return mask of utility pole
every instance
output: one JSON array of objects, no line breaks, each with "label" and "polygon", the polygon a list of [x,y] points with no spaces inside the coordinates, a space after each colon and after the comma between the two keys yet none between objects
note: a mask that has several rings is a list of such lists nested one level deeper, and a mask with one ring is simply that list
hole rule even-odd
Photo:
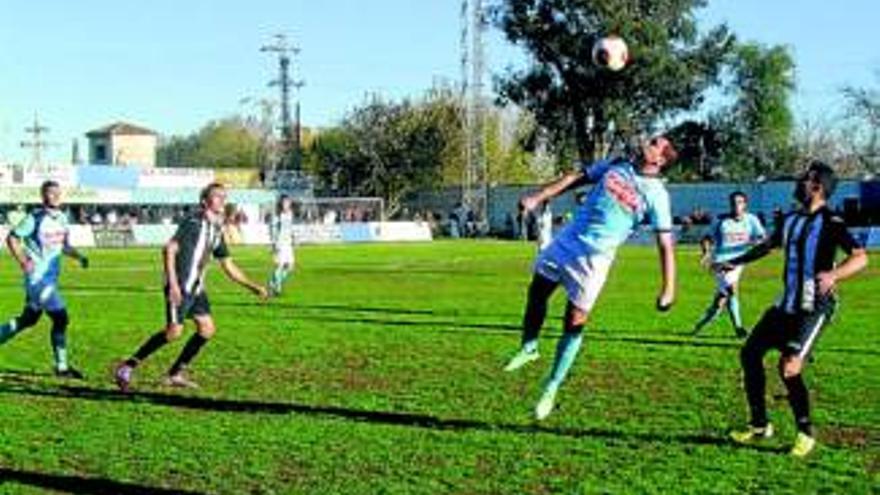
[{"label": "utility pole", "polygon": [[461,50],[461,95],[464,114],[462,130],[464,135],[465,163],[462,184],[462,203],[473,212],[477,221],[485,226],[488,221],[488,176],[485,152],[484,134],[485,130],[485,108],[483,95],[485,68],[485,48],[483,35],[486,28],[485,13],[482,0],[462,0],[461,11],[461,24],[462,28],[460,40]]},{"label": "utility pole", "polygon": [[[268,52],[277,53],[279,64],[279,77],[269,83],[270,87],[279,86],[281,95],[281,118],[282,150],[280,163],[275,167],[284,169],[291,168],[295,171],[301,171],[300,113],[299,90],[306,84],[301,80],[292,80],[290,73],[291,57],[300,53],[300,48],[289,44],[284,34],[276,34],[273,43],[260,48],[260,52]],[[290,98],[291,87],[296,91],[295,125],[291,125]],[[288,158],[292,152],[293,157],[292,164],[288,167]]]},{"label": "utility pole", "polygon": [[71,159],[71,163],[74,165],[82,165],[82,160],[80,152],[79,142],[77,138],[72,138]]},{"label": "utility pole", "polygon": [[47,148],[52,144],[42,138],[50,130],[47,126],[40,125],[37,114],[35,112],[33,125],[24,129],[26,133],[30,134],[34,137],[29,141],[22,141],[19,145],[23,148],[32,148],[32,154],[31,165],[34,166],[42,165],[42,151]]}]

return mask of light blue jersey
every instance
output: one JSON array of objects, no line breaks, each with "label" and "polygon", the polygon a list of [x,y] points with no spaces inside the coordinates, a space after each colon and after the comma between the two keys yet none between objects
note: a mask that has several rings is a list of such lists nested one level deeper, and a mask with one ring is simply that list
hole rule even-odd
[{"label": "light blue jersey", "polygon": [[713,261],[717,263],[723,263],[744,254],[755,244],[759,242],[766,236],[766,232],[759,219],[751,213],[745,213],[739,220],[730,215],[721,215],[713,222],[708,235],[714,244],[713,255]]},{"label": "light blue jersey", "polygon": [[66,215],[59,210],[39,208],[26,216],[10,233],[21,240],[25,255],[33,264],[33,269],[25,277],[26,305],[36,310],[59,311],[65,309],[65,303],[58,290],[58,280],[60,273],[61,257],[68,244],[69,227]]},{"label": "light blue jersey", "polygon": [[60,274],[61,255],[68,244],[69,229],[67,216],[59,210],[40,208],[28,214],[12,231],[13,235],[21,239],[26,256],[33,262],[33,270],[27,276],[28,285],[34,285],[40,283],[56,283]]},{"label": "light blue jersey", "polygon": [[623,160],[603,160],[583,167],[583,172],[589,181],[595,183],[584,204],[577,209],[574,218],[558,236],[554,242],[559,242],[569,253],[598,254],[613,257],[617,249],[635,230],[641,223],[649,223],[657,232],[668,231],[672,229],[669,195],[662,181],[656,177],[643,176],[637,173],[633,164]]}]

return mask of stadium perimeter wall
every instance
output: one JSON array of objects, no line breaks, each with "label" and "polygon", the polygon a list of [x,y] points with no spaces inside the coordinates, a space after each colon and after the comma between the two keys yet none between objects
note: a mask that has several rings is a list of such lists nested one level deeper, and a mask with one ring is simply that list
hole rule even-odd
[{"label": "stadium perimeter wall", "polygon": [[[738,190],[745,192],[750,198],[750,210],[754,213],[760,213],[771,219],[775,208],[786,210],[791,206],[794,181],[757,183],[727,183],[667,184],[671,197],[672,213],[674,217],[684,217],[699,209],[709,212],[713,217],[728,210],[728,197],[731,192]],[[518,201],[524,195],[537,189],[537,185],[495,186],[488,190],[488,213],[490,230],[494,232],[504,232],[511,218],[516,218]],[[854,201],[862,208],[880,209],[880,182],[841,181],[831,202],[832,208],[843,210],[845,201]],[[447,188],[439,191],[422,191],[408,198],[404,205],[411,211],[433,211],[446,220],[461,199],[461,188]],[[562,215],[575,209],[575,192],[570,192],[552,201],[551,206],[554,215]]]},{"label": "stadium perimeter wall", "polygon": [[[432,236],[429,224],[422,222],[367,222],[363,223],[303,224],[294,226],[294,234],[297,244],[322,244],[384,242],[407,242],[430,241]],[[109,228],[78,225],[70,225],[70,239],[72,244],[79,247],[115,247],[156,246],[164,244],[174,233],[177,227],[172,224],[164,225],[135,225],[125,228]],[[234,244],[253,245],[268,245],[270,241],[268,225],[262,224],[248,224],[231,228],[227,233],[229,241]],[[0,226],[0,239],[5,239],[9,231],[9,226]],[[1,243],[0,250],[5,249],[5,243]]]}]

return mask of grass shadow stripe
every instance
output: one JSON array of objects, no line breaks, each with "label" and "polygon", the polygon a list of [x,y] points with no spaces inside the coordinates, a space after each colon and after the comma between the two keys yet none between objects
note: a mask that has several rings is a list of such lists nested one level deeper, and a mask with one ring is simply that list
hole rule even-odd
[{"label": "grass shadow stripe", "polygon": [[200,495],[204,492],[189,491],[177,488],[171,489],[162,488],[112,480],[104,478],[94,478],[75,475],[61,475],[11,469],[0,467],[0,486],[9,483],[13,483],[66,493],[89,495],[93,494],[140,495],[144,494],[175,495]]},{"label": "grass shadow stripe", "polygon": [[96,401],[131,402],[214,412],[221,412],[286,415],[295,414],[321,416],[374,424],[420,428],[441,431],[466,432],[472,431],[493,432],[534,435],[541,434],[572,438],[597,438],[623,442],[672,442],[691,445],[754,449],[781,453],[785,451],[764,446],[743,446],[734,444],[725,437],[707,434],[685,434],[641,432],[627,432],[597,428],[561,428],[535,424],[494,423],[472,419],[441,418],[433,415],[416,413],[354,409],[336,406],[323,406],[292,403],[226,399],[206,397],[173,395],[153,392],[137,392],[125,394],[112,390],[73,386],[47,387],[18,386],[14,387],[0,387],[0,393],[23,394],[41,397],[50,397]]}]

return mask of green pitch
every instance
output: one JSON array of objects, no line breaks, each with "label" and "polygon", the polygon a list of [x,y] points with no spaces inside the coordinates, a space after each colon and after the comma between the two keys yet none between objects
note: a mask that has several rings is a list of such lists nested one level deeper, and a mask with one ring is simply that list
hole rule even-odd
[{"label": "green pitch", "polygon": [[[69,341],[72,362],[88,374],[85,383],[63,382],[51,376],[48,319],[0,349],[0,493],[39,493],[53,490],[80,493],[350,493],[866,493],[880,490],[880,275],[876,267],[842,288],[842,312],[819,343],[816,359],[807,372],[820,448],[802,462],[785,455],[794,435],[783,389],[768,358],[768,403],[779,434],[764,446],[753,448],[731,445],[725,434],[746,421],[735,340],[726,319],[720,319],[696,339],[684,336],[711,297],[712,277],[698,269],[696,251],[681,249],[678,304],[666,315],[653,311],[660,267],[653,249],[629,248],[622,250],[587,330],[584,348],[560,394],[560,409],[538,427],[531,421],[531,411],[552,358],[564,297],[556,295],[541,343],[542,359],[512,375],[500,370],[518,344],[518,330],[534,247],[513,242],[439,242],[430,244],[305,247],[297,252],[298,269],[284,296],[264,305],[223,278],[214,265],[208,287],[219,333],[195,361],[193,376],[203,387],[195,391],[168,390],[157,383],[182,347],[183,339],[163,349],[138,370],[132,396],[117,394],[110,380],[110,365],[128,354],[163,323],[159,250],[91,250],[92,268],[85,272],[68,263],[62,280],[72,319]],[[742,283],[743,317],[750,326],[779,289],[780,258],[773,257],[748,268]],[[0,314],[4,319],[21,309],[20,282],[13,263],[0,254]],[[271,266],[266,249],[236,249],[236,258],[250,274],[265,278]]]}]

